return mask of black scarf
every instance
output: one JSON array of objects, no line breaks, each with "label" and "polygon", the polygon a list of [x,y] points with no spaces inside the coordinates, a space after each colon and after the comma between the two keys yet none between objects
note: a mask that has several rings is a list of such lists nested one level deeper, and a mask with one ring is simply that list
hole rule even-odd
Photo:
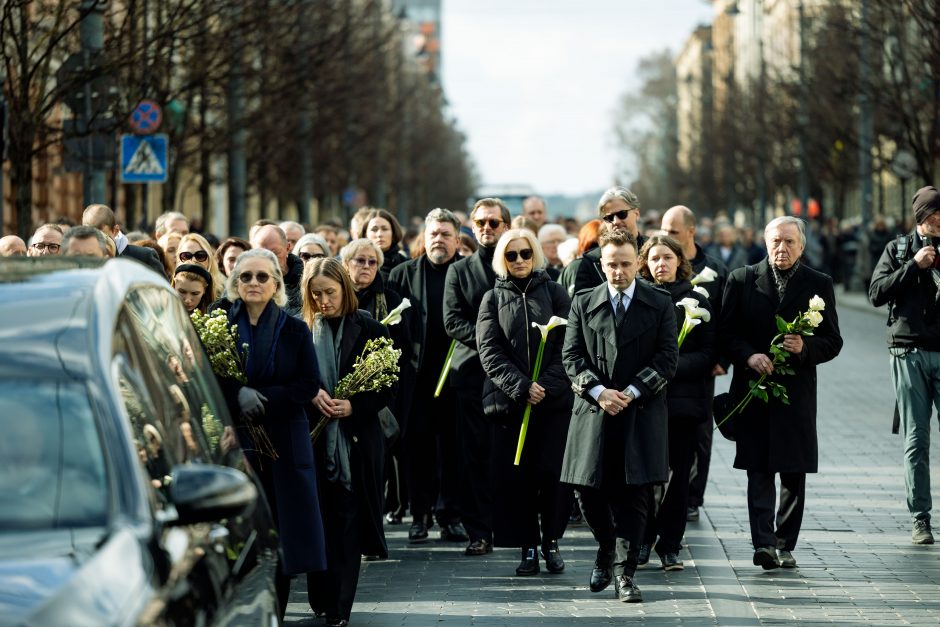
[{"label": "black scarf", "polygon": [[258,320],[256,326],[251,325],[247,308],[242,300],[238,298],[229,311],[229,320],[237,325],[240,341],[248,345],[248,357],[246,367],[246,374],[249,381],[253,384],[272,376],[277,345],[280,333],[286,321],[287,314],[272,301],[269,301]]},{"label": "black scarf", "polygon": [[797,260],[789,269],[778,269],[775,265],[768,260],[776,286],[779,300],[782,301],[789,281],[799,266],[801,261]]}]

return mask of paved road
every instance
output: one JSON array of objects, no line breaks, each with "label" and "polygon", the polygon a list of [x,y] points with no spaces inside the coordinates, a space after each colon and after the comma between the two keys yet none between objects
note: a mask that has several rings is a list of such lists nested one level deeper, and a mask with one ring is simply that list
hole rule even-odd
[{"label": "paved road", "polygon": [[[717,439],[703,517],[686,530],[685,571],[666,573],[652,565],[637,574],[646,602],[627,606],[614,600],[612,589],[595,595],[585,588],[596,548],[585,527],[570,528],[561,544],[567,568],[564,574],[521,578],[513,575],[520,556],[515,550],[499,549],[485,558],[464,558],[461,545],[436,542],[409,547],[406,526],[387,527],[390,560],[363,564],[359,593],[352,617],[352,625],[591,625],[621,624],[626,619],[658,624],[709,625],[838,624],[940,624],[940,548],[910,545],[910,525],[904,504],[899,437],[889,434],[893,401],[884,342],[884,316],[865,307],[863,299],[847,296],[840,303],[840,320],[846,344],[840,357],[819,369],[820,473],[808,477],[808,502],[800,542],[795,553],[798,569],[765,572],[752,565],[746,509],[744,472],[732,470],[733,444]],[[289,623],[317,625],[306,603],[303,581],[297,581],[286,616]]]}]

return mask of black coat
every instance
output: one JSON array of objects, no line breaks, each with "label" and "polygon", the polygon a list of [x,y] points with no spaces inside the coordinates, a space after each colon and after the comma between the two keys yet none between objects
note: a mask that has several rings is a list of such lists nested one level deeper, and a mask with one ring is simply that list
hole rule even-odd
[{"label": "black coat", "polygon": [[[301,320],[287,316],[276,345],[273,369],[269,376],[259,380],[248,379],[247,386],[255,389],[266,398],[264,415],[258,422],[263,425],[278,455],[276,461],[264,456],[253,456],[264,485],[273,487],[278,527],[283,550],[285,573],[294,574],[325,569],[324,541],[313,449],[310,440],[310,425],[304,407],[318,394],[319,374],[310,330]],[[232,416],[238,416],[240,412],[237,397],[242,386],[232,379],[220,379]],[[246,434],[240,429],[240,437]]]},{"label": "black coat", "polygon": [[379,273],[386,282],[389,280],[390,274],[393,269],[398,266],[409,261],[409,259],[401,250],[391,250],[387,252],[383,252],[383,264],[379,269]]},{"label": "black coat", "polygon": [[817,399],[816,366],[835,358],[840,352],[843,342],[840,334],[831,277],[801,264],[790,278],[783,301],[779,302],[776,286],[768,260],[753,265],[753,286],[745,287],[745,267],[731,272],[724,294],[719,325],[719,345],[734,365],[731,393],[735,401],[742,401],[749,388],[748,382],[760,377],[746,365],[747,359],[755,353],[768,354],[771,341],[778,332],[774,315],[779,315],[789,323],[800,313],[807,311],[810,299],[816,294],[826,302],[823,320],[812,336],[803,338],[804,349],[800,355],[791,355],[786,363],[795,370],[795,375],[779,375],[771,379],[786,386],[790,404],[786,405],[772,396],[766,404],[759,399],[752,399],[741,415],[734,415],[737,451],[734,468],[772,472],[817,472],[818,448],[816,427]]},{"label": "black coat", "polygon": [[[550,280],[543,271],[534,271],[524,293],[509,279],[498,278],[495,287],[485,295],[481,304],[476,327],[477,342],[481,363],[487,377],[483,386],[483,406],[487,416],[502,416],[514,429],[519,426],[528,398],[532,372],[541,340],[540,330],[532,327],[532,323],[546,324],[553,315],[567,319],[571,302],[560,285]],[[532,413],[542,415],[563,427],[560,439],[559,464],[573,400],[569,381],[562,364],[561,353],[564,337],[564,329],[556,329],[549,333],[546,343],[541,371],[537,382],[546,389],[546,398],[534,407]]]},{"label": "black coat", "polygon": [[[586,289],[592,288],[606,282],[606,277],[603,272],[601,265],[601,249],[598,247],[587,251],[582,255],[580,264],[578,265],[574,285],[574,294]],[[637,250],[639,251],[645,241],[644,236],[637,236]]]},{"label": "black coat", "polygon": [[[605,436],[622,437],[622,447],[613,442],[607,448],[622,455],[624,477],[608,479],[629,484],[663,483],[668,479],[668,422],[665,387],[675,373],[678,357],[675,308],[668,293],[637,279],[636,290],[622,326],[616,327],[606,283],[573,298],[562,355],[564,365],[576,395],[561,475],[562,482],[601,488],[603,481]],[[596,385],[622,390],[633,384],[642,394],[620,416],[607,416],[588,392]]]},{"label": "black coat", "polygon": [[[709,420],[714,386],[714,378],[711,373],[717,359],[715,346],[716,340],[717,319],[713,315],[708,322],[702,322],[689,332],[680,348],[676,372],[667,389],[667,401],[670,419],[701,421]],[[696,298],[700,307],[710,310],[709,300],[693,290],[689,281],[681,281],[667,287],[674,304],[686,297]],[[684,323],[685,310],[677,307],[676,312],[677,335]]]},{"label": "black coat", "polygon": [[484,381],[484,373],[477,353],[476,332],[476,322],[483,296],[495,285],[496,275],[491,265],[493,249],[480,247],[473,255],[458,261],[448,268],[444,291],[444,326],[450,337],[456,339],[457,343],[451,362],[451,371],[448,377],[449,386],[457,388],[481,389]]},{"label": "black coat", "polygon": [[303,261],[297,256],[288,252],[287,262],[288,270],[284,275],[285,292],[288,298],[288,302],[284,308],[287,313],[293,316],[298,316],[302,308],[302,297],[300,285],[304,267]]},{"label": "black coat", "polygon": [[[350,458],[353,492],[360,496],[356,499],[365,509],[361,514],[360,538],[362,554],[387,557],[387,548],[383,527],[384,498],[385,438],[378,417],[378,412],[392,403],[395,391],[394,387],[372,392],[365,392],[353,395],[350,399],[353,414],[338,421],[351,446]],[[380,337],[389,337],[386,327],[357,310],[345,318],[340,343],[340,364],[337,381],[352,372],[355,360],[362,352],[368,340]],[[324,459],[325,436],[317,440],[317,457],[321,464]],[[327,481],[325,470],[321,470],[321,481]],[[325,517],[329,517],[331,512],[324,512]]]},{"label": "black coat", "polygon": [[156,251],[150,248],[128,244],[119,255],[125,257],[133,259],[145,265],[155,271],[161,276],[166,277],[166,271],[163,264],[159,259]]}]

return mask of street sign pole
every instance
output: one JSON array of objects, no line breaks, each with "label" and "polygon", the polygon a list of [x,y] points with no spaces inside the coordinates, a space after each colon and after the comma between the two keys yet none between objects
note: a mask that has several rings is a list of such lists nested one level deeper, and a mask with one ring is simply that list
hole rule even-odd
[{"label": "street sign pole", "polygon": [[[92,99],[92,76],[87,76],[84,85],[84,110],[81,115],[81,126],[87,135],[87,150],[83,178],[83,196],[85,206],[96,203],[106,203],[106,186],[105,173],[95,158],[94,143],[95,137],[91,130],[93,114]],[[82,0],[80,10],[83,15],[80,25],[80,35],[84,67],[90,66],[92,56],[103,49],[103,4],[97,0]]]}]

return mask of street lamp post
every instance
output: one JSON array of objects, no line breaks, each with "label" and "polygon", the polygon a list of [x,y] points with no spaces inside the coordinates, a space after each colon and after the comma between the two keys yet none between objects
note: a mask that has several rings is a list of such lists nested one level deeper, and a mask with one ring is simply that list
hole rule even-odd
[{"label": "street lamp post", "polygon": [[798,69],[799,73],[799,96],[798,119],[799,164],[798,192],[802,211],[804,216],[808,217],[809,181],[807,158],[807,140],[806,136],[808,123],[808,89],[805,72],[806,58],[806,47],[804,1],[800,0],[798,7],[798,24],[800,57]]},{"label": "street lamp post", "polygon": [[[104,95],[92,93],[94,80],[98,77],[96,73],[93,78],[90,74],[84,82],[83,91],[84,108],[81,126],[87,137],[87,143],[83,182],[84,205],[106,202],[106,182],[105,173],[98,161],[99,156],[95,151],[95,141],[98,134],[92,131],[92,121],[95,115],[93,100],[100,102]],[[92,57],[98,55],[103,48],[103,3],[99,0],[82,0],[81,9],[83,16],[79,27],[83,59],[83,65],[86,70],[91,66]]]}]

